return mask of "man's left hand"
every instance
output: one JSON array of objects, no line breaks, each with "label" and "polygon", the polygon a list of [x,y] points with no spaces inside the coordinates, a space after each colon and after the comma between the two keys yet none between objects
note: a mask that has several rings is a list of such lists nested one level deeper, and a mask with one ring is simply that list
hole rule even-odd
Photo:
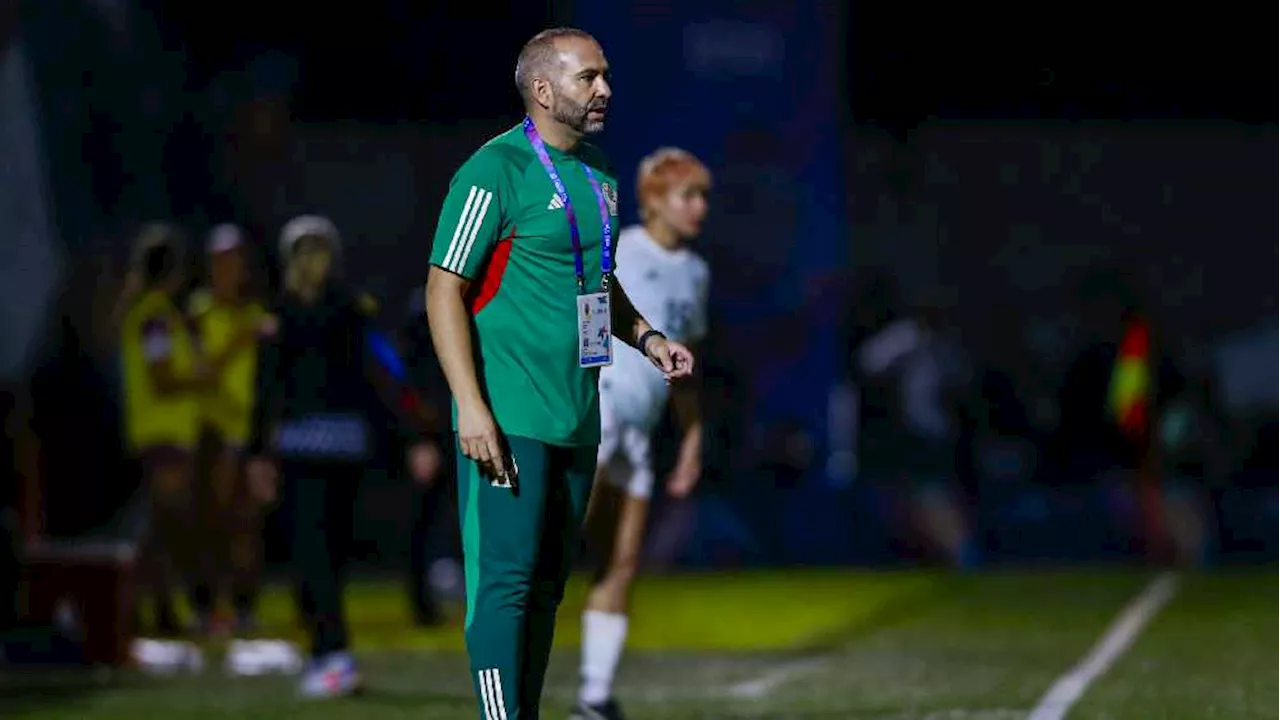
[{"label": "man's left hand", "polygon": [[694,368],[694,356],[688,348],[681,344],[662,337],[655,336],[649,339],[643,351],[650,361],[662,372],[667,383],[690,376]]},{"label": "man's left hand", "polygon": [[433,444],[424,442],[413,445],[409,450],[407,459],[410,472],[415,482],[424,485],[432,483],[440,473],[443,460],[440,450]]}]

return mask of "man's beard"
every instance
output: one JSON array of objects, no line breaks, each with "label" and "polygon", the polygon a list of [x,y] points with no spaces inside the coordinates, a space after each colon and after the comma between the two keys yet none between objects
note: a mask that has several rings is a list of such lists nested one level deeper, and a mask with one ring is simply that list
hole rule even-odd
[{"label": "man's beard", "polygon": [[[556,121],[571,128],[584,135],[596,134],[602,131],[604,127],[604,120],[591,120],[588,115],[590,108],[586,105],[578,103],[572,99],[553,92],[553,100],[552,115]],[[600,109],[604,106],[598,104],[595,109]]]}]

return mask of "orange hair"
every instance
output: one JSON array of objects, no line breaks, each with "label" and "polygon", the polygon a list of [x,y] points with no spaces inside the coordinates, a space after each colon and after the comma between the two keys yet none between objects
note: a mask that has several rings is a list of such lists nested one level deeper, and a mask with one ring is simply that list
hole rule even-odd
[{"label": "orange hair", "polygon": [[686,182],[692,182],[709,189],[711,182],[711,174],[708,168],[692,154],[682,149],[673,147],[665,147],[657,150],[641,161],[637,177],[637,198],[643,217],[648,200],[667,194],[673,187]]}]

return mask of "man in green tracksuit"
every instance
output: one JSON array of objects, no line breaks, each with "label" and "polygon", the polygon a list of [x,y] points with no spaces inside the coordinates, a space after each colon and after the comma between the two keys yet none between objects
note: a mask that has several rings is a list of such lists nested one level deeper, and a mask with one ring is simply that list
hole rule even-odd
[{"label": "man in green tracksuit", "polygon": [[686,348],[665,338],[640,317],[611,273],[617,213],[617,178],[601,152],[582,138],[602,130],[611,93],[603,50],[583,31],[563,28],[540,32],[521,51],[515,77],[528,114],[524,122],[484,144],[456,173],[442,208],[432,250],[427,296],[432,338],[454,398],[454,424],[459,444],[459,499],[467,588],[466,641],[482,720],[536,719],[556,616],[591,489],[600,434],[598,369],[612,361],[611,336],[640,349],[673,381],[691,374],[694,359]]}]

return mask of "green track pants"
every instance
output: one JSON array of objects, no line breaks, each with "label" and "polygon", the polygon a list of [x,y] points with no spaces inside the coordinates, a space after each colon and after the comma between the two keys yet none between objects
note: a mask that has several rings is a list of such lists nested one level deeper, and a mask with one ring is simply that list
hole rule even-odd
[{"label": "green track pants", "polygon": [[539,717],[539,703],[552,644],[556,614],[575,553],[596,467],[596,446],[556,447],[526,438],[506,438],[518,471],[514,488],[494,486],[458,448],[459,506],[466,578],[466,643],[481,720],[531,720]]}]

